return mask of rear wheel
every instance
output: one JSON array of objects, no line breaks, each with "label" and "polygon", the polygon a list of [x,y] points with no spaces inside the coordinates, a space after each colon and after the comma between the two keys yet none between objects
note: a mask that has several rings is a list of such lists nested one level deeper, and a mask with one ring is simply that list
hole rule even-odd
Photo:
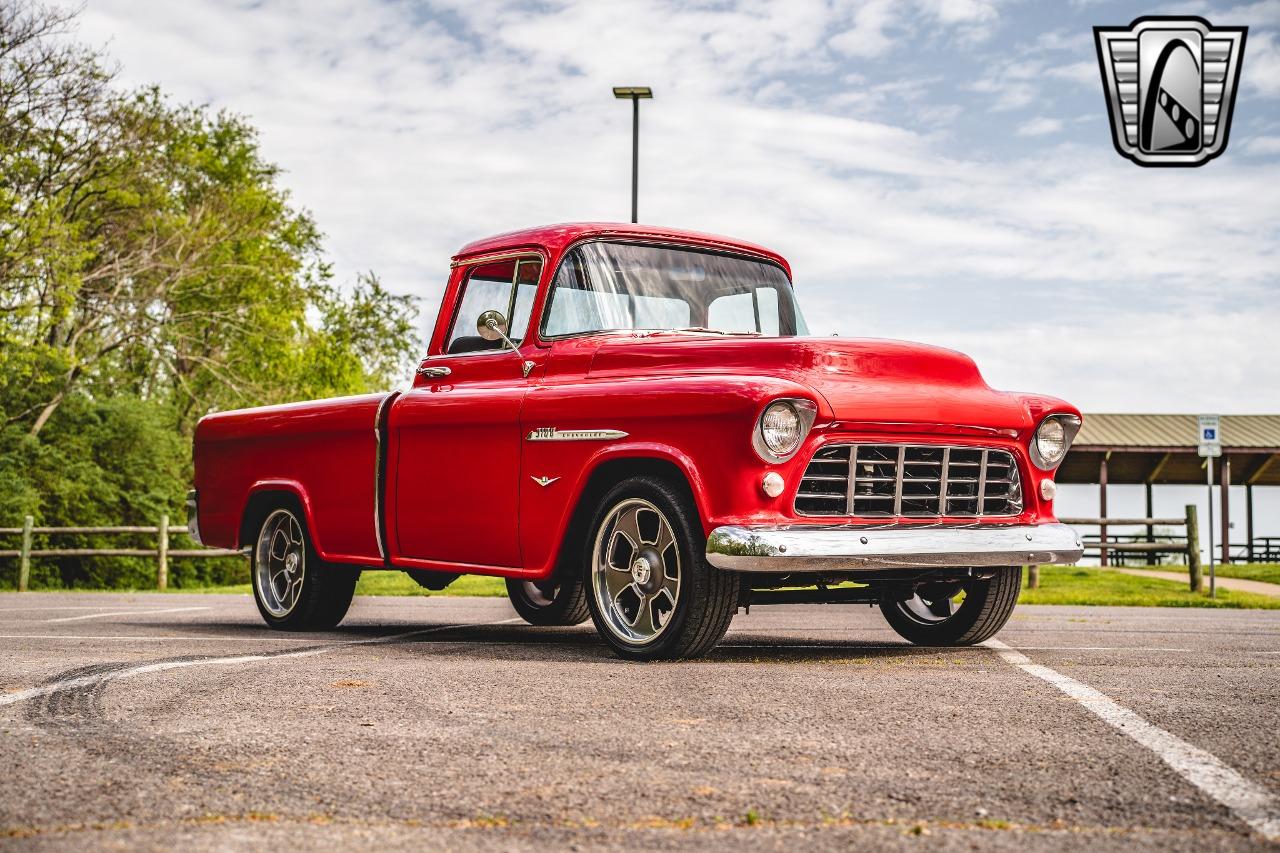
[{"label": "rear wheel", "polygon": [[985,579],[975,578],[960,582],[929,583],[920,585],[912,597],[904,601],[882,601],[881,609],[890,626],[904,638],[918,645],[947,646],[972,645],[993,637],[1007,622],[1017,602],[1021,584],[1021,567],[1001,567],[994,570],[992,577]]},{"label": "rear wheel", "polygon": [[270,627],[282,630],[325,630],[335,627],[342,619],[349,608],[360,573],[359,569],[322,563],[314,549],[300,512],[294,507],[281,506],[268,512],[260,528],[252,554],[251,578],[255,601],[264,620]]},{"label": "rear wheel", "polygon": [[637,476],[619,483],[604,496],[591,525],[584,562],[590,612],[599,633],[620,657],[636,660],[675,659],[705,656],[724,635],[735,612],[739,593],[739,576],[713,567],[705,560],[705,543],[699,518],[685,490],[663,479]]},{"label": "rear wheel", "polygon": [[586,599],[586,593],[580,574],[541,582],[506,579],[506,585],[509,599],[516,612],[529,624],[539,626],[568,626],[580,624],[590,616]]}]

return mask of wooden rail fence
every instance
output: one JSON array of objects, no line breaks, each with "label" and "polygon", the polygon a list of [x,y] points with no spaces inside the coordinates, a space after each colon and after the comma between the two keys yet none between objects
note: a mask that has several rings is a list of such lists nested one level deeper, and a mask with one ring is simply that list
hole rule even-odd
[{"label": "wooden rail fence", "polygon": [[[1100,556],[1104,554],[1141,554],[1146,555],[1179,554],[1185,557],[1188,568],[1190,589],[1199,592],[1203,583],[1197,511],[1196,505],[1186,505],[1184,516],[1179,518],[1062,518],[1062,523],[1072,526],[1097,526],[1100,533],[1082,537],[1086,554],[1092,551]],[[1156,526],[1181,528],[1182,532],[1159,542],[1154,531]],[[1146,532],[1132,533],[1114,533],[1116,527],[1127,528],[1144,527]]]},{"label": "wooden rail fence", "polygon": [[[170,547],[171,530],[168,515],[162,515],[157,526],[116,526],[34,527],[32,516],[26,516],[22,528],[0,528],[0,537],[21,535],[21,547],[14,550],[0,550],[0,558],[19,557],[18,592],[28,590],[31,557],[102,556],[154,557],[157,561],[157,589],[167,588],[169,559],[241,556],[243,551],[210,548],[174,549]],[[1065,518],[1060,520],[1069,526],[1098,526],[1099,535],[1083,537],[1086,551],[1155,554],[1165,553],[1185,555],[1189,571],[1189,582],[1192,590],[1199,591],[1202,585],[1202,573],[1196,505],[1187,505],[1185,518]],[[78,535],[107,535],[148,534],[157,536],[156,548],[54,548],[32,549],[34,535]],[[1155,541],[1155,526],[1182,528],[1184,533],[1173,541]],[[1115,534],[1112,530],[1118,527],[1146,527],[1145,542],[1142,534]],[[1030,566],[1029,586],[1038,588],[1038,566]],[[176,531],[185,535],[185,528]]]},{"label": "wooden rail fence", "polygon": [[[245,552],[234,550],[209,548],[187,549],[171,549],[170,538],[174,532],[187,535],[184,527],[171,532],[168,514],[161,516],[157,526],[90,526],[68,527],[36,527],[32,516],[26,516],[22,528],[0,528],[0,537],[21,535],[21,548],[14,550],[0,550],[0,557],[19,557],[18,592],[28,591],[31,557],[106,556],[154,557],[157,561],[157,589],[166,590],[168,579],[168,566],[170,558],[196,558],[240,556]],[[33,549],[33,536],[38,535],[123,535],[128,534],[150,534],[156,536],[156,548],[55,548]]]}]

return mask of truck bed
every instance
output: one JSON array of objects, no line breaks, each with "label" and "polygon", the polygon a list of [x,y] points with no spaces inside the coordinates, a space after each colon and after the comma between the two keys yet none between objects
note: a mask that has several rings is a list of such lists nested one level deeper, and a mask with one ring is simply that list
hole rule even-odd
[{"label": "truck bed", "polygon": [[253,531],[241,531],[242,518],[252,496],[263,491],[284,491],[294,494],[302,504],[317,551],[322,559],[370,565],[382,565],[375,522],[378,454],[377,419],[380,406],[389,392],[224,412],[206,416],[197,426],[194,444],[195,484],[198,495],[201,538],[209,546],[237,548],[252,544]]}]

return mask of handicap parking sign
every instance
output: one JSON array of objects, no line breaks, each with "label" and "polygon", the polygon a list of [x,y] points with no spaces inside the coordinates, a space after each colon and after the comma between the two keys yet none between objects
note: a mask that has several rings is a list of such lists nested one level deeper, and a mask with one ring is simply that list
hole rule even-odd
[{"label": "handicap parking sign", "polygon": [[1203,457],[1216,457],[1221,455],[1220,420],[1219,415],[1200,415],[1198,419],[1199,436],[1198,441],[1198,454]]}]

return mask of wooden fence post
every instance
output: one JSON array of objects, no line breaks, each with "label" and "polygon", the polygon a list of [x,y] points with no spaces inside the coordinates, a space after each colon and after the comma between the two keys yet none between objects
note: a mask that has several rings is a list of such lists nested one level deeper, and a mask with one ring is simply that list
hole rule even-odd
[{"label": "wooden fence post", "polygon": [[1189,573],[1190,589],[1194,592],[1201,591],[1203,583],[1203,576],[1201,563],[1197,506],[1189,503],[1186,507],[1186,524],[1187,560]]},{"label": "wooden fence post", "polygon": [[30,569],[30,553],[32,549],[32,540],[33,516],[25,515],[21,543],[19,574],[17,588],[20,593],[28,590]]},{"label": "wooden fence post", "polygon": [[168,528],[169,520],[168,514],[161,514],[158,531],[158,553],[157,588],[163,592],[167,587],[169,536]]},{"label": "wooden fence post", "polygon": [[1040,585],[1040,568],[1039,564],[1033,564],[1028,566],[1028,589],[1038,589]]}]

